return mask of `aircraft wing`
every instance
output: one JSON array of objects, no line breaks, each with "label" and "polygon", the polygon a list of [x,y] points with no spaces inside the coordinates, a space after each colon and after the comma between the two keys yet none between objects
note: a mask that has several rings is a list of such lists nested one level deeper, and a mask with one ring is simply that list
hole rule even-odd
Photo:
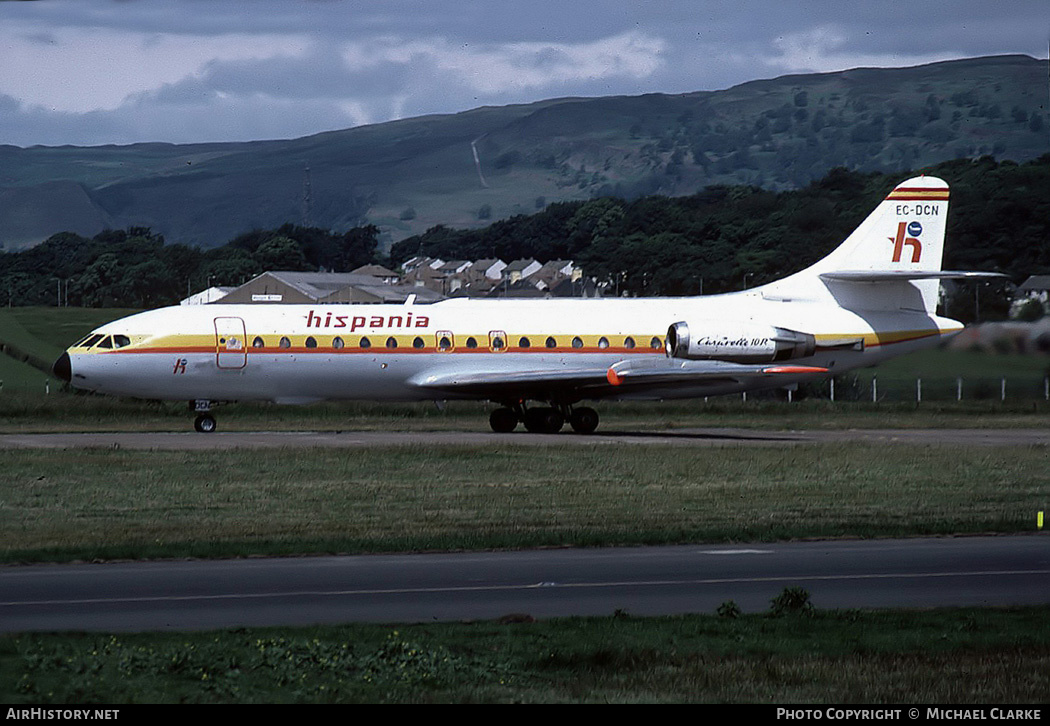
[{"label": "aircraft wing", "polygon": [[828,372],[826,368],[808,366],[771,364],[749,365],[717,361],[683,361],[674,359],[661,358],[647,361],[625,360],[608,367],[547,368],[491,370],[438,371],[421,374],[410,380],[410,384],[420,388],[455,393],[490,396],[496,398],[511,396],[527,397],[537,392],[547,393],[560,390],[574,390],[582,394],[607,395],[619,390],[629,389],[633,391],[678,386],[693,386],[708,383],[739,383],[790,375],[822,374]]},{"label": "aircraft wing", "polygon": [[766,364],[753,365],[718,361],[685,361],[674,359],[663,359],[652,361],[624,361],[609,367],[606,378],[611,385],[636,388],[645,386],[662,387],[681,385],[685,386],[720,382],[735,383],[752,382],[762,379],[771,379],[777,376],[791,376],[827,373],[827,368],[800,365]]},{"label": "aircraft wing", "polygon": [[606,377],[607,367],[590,367],[518,369],[513,368],[486,370],[450,370],[426,372],[410,379],[409,383],[420,388],[455,393],[500,397],[505,396],[527,396],[534,392],[544,392],[552,390],[579,389],[608,385]]}]

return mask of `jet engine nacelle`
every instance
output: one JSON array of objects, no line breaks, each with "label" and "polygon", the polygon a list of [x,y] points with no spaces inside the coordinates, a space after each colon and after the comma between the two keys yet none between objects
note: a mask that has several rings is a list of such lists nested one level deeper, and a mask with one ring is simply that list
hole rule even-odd
[{"label": "jet engine nacelle", "polygon": [[773,326],[748,322],[730,323],[707,321],[691,325],[684,321],[672,324],[668,329],[665,341],[665,350],[669,357],[696,360],[714,360],[755,363],[779,361],[810,356],[815,352],[816,343],[813,335]]}]

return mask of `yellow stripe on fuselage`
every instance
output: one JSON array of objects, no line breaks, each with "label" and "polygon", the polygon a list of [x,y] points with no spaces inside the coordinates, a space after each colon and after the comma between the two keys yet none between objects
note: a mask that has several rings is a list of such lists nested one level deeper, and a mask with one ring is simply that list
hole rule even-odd
[{"label": "yellow stripe on fuselage", "polygon": [[[374,332],[364,335],[249,335],[249,341],[242,341],[246,348],[229,348],[217,344],[214,335],[174,335],[148,338],[118,349],[70,349],[78,354],[159,354],[238,353],[243,350],[252,355],[264,354],[359,353],[439,353],[444,354],[467,353],[606,353],[629,355],[663,353],[663,335],[645,334],[632,335],[508,334],[502,346],[495,346],[489,333],[452,335],[445,346],[442,339],[448,337],[431,333],[420,335]],[[818,344],[853,339],[863,342],[865,347],[878,347],[943,335],[947,330],[927,329],[849,334],[819,334],[815,336]],[[252,345],[259,340],[263,345]]]}]

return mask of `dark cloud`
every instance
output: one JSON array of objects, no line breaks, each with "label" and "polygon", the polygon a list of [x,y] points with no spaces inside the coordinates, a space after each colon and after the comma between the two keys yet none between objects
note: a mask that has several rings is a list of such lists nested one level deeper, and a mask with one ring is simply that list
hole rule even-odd
[{"label": "dark cloud", "polygon": [[[905,65],[968,56],[1021,52],[1045,57],[1050,5],[1024,0],[928,0],[922,3],[847,3],[813,0],[790,3],[737,0],[600,1],[507,3],[484,0],[377,0],[290,2],[283,0],[183,0],[179,2],[90,2],[52,0],[40,3],[0,3],[0,46],[7,52],[0,76],[0,144],[121,143],[150,140],[194,141],[289,137],[408,115],[455,112],[480,105],[527,102],[557,96],[712,90],[754,79],[797,72],[834,70],[863,65]],[[85,47],[93,39],[107,47]]]}]

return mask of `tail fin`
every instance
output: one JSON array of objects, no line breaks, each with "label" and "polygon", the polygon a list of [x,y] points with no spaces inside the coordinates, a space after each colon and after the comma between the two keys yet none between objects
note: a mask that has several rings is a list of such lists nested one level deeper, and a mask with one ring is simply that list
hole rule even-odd
[{"label": "tail fin", "polygon": [[877,310],[912,309],[934,314],[936,308],[940,277],[952,277],[952,273],[942,274],[941,270],[949,194],[948,183],[934,177],[916,177],[899,184],[842,244],[819,262],[800,272],[761,288],[763,296],[773,299],[822,299],[830,295],[844,308]]}]

